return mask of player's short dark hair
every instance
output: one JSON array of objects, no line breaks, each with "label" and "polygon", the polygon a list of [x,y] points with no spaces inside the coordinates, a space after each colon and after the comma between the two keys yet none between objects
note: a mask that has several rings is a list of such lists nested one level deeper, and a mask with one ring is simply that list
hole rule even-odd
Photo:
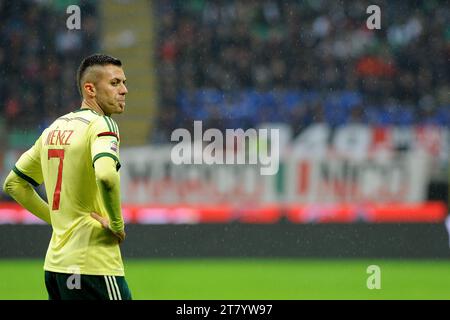
[{"label": "player's short dark hair", "polygon": [[118,59],[108,55],[100,54],[94,54],[90,56],[89,56],[84,59],[83,60],[80,65],[77,72],[77,82],[79,91],[81,96],[82,96],[81,80],[87,68],[97,65],[103,66],[108,65],[113,65],[121,67],[122,66],[122,62]]}]

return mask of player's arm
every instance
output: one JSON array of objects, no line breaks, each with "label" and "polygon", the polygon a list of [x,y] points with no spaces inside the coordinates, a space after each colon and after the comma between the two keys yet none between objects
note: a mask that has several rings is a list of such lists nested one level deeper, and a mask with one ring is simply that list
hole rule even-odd
[{"label": "player's arm", "polygon": [[3,186],[4,192],[8,194],[23,207],[36,216],[50,224],[51,224],[50,211],[48,204],[38,195],[33,186],[37,186],[43,182],[43,179],[40,158],[41,137],[39,138],[32,148],[31,148],[21,156],[14,167],[5,180]]},{"label": "player's arm", "polygon": [[[97,185],[100,191],[109,219],[109,229],[122,240],[125,238],[124,228],[124,223],[121,212],[120,189],[120,176],[116,169],[116,161],[110,157],[105,156],[99,158],[94,162],[94,166]],[[104,225],[105,222],[100,220],[98,215],[96,216],[92,215]]]},{"label": "player's arm", "polygon": [[51,225],[51,221],[48,203],[43,200],[37,193],[30,183],[13,171],[11,171],[5,180],[3,187],[4,192],[8,194],[18,203],[23,207],[36,216]]},{"label": "player's arm", "polygon": [[111,118],[107,117],[102,117],[95,121],[90,129],[91,143],[91,152],[96,180],[106,211],[106,218],[104,213],[95,213],[91,216],[99,221],[104,227],[110,229],[121,241],[125,238],[124,223],[121,212],[120,187],[120,177],[118,171],[120,167],[119,154],[119,136],[117,126]]}]

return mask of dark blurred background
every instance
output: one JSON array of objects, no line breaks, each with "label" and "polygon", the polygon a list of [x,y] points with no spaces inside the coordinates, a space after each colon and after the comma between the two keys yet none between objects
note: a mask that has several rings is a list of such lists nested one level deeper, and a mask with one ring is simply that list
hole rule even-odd
[{"label": "dark blurred background", "polygon": [[[4,178],[18,157],[57,116],[78,109],[81,101],[76,86],[76,68],[85,56],[97,52],[112,54],[123,61],[130,91],[125,114],[117,118],[123,138],[121,143],[124,215],[129,223],[143,224],[262,223],[344,223],[347,227],[356,222],[379,223],[430,223],[442,228],[448,209],[450,122],[449,75],[450,39],[449,8],[447,1],[375,1],[177,0],[146,1],[18,0],[0,2],[0,158],[2,162],[0,177]],[[170,161],[171,133],[179,127],[193,131],[194,120],[202,120],[203,129],[276,128],[280,130],[280,169],[274,177],[262,177],[244,166],[176,166]],[[0,220],[6,224],[37,223],[25,216],[2,195],[4,202]],[[377,4],[381,10],[381,29],[367,29],[367,6]],[[66,23],[71,14],[66,11],[70,4],[80,6],[81,29],[69,30]],[[445,233],[440,233],[441,244],[445,249]],[[414,238],[415,232],[404,236]]]}]

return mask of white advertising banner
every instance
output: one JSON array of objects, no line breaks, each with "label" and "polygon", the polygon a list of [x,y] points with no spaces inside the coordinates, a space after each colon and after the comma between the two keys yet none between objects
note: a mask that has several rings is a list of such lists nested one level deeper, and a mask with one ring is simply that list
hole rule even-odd
[{"label": "white advertising banner", "polygon": [[274,189],[277,175],[265,176],[260,174],[260,169],[259,165],[241,164],[174,164],[171,160],[171,146],[162,147],[145,147],[121,149],[121,175],[122,197],[124,203],[147,204],[166,204],[231,203],[253,203],[274,202],[278,200]]},{"label": "white advertising banner", "polygon": [[280,158],[280,169],[276,175],[260,175],[259,165],[241,164],[184,164],[176,165],[171,160],[171,145],[162,147],[145,147],[121,149],[121,179],[123,202],[130,204],[239,204],[249,205],[259,203],[297,203],[301,204],[328,203],[417,203],[426,200],[426,193],[430,175],[430,163],[428,154],[419,151],[379,154],[365,157],[347,158],[330,151],[319,155],[304,155],[294,154]]},{"label": "white advertising banner", "polygon": [[426,154],[418,152],[410,152],[399,155],[390,155],[379,157],[352,159],[330,155],[326,157],[315,158],[311,157],[294,157],[286,161],[285,188],[285,195],[283,199],[288,202],[298,202],[308,204],[318,203],[322,204],[347,203],[418,203],[426,200],[426,194],[429,181],[429,158]]}]

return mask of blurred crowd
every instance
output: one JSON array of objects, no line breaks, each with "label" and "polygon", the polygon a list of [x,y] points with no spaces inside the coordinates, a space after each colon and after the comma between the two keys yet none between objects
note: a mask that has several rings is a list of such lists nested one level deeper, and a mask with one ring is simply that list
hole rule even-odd
[{"label": "blurred crowd", "polygon": [[[337,125],[351,121],[360,121],[376,124],[404,124],[427,123],[450,126],[449,76],[450,30],[448,1],[414,1],[388,0],[375,1],[381,9],[381,30],[369,30],[366,26],[368,1],[291,0],[160,0],[154,4],[157,31],[156,54],[159,78],[160,106],[153,142],[167,141],[174,128],[192,126],[193,120],[203,120],[206,126],[218,128],[254,127],[263,122],[272,121],[289,123],[296,134],[311,123],[324,121]],[[58,115],[79,107],[80,100],[75,81],[77,67],[82,57],[100,50],[100,41],[97,0],[17,0],[0,2],[0,119],[9,126],[26,129],[44,127]],[[68,30],[66,8],[72,4],[80,5],[83,15],[82,30]]]},{"label": "blurred crowd", "polygon": [[[98,46],[98,23],[96,17],[96,7],[95,2],[78,0],[69,1],[21,0],[13,1],[0,1],[0,109],[3,121],[10,127],[19,130],[29,130],[47,125],[60,114],[79,108],[80,100],[76,83],[76,71],[81,58],[96,51]],[[66,11],[67,7],[72,4],[78,5],[83,13],[83,29],[70,31],[65,23],[70,16]]]},{"label": "blurred crowd", "polygon": [[450,31],[448,1],[375,1],[381,9],[381,29],[370,30],[365,26],[369,15],[365,10],[374,1],[341,1],[315,0],[295,1],[273,0],[212,0],[158,0],[158,50],[161,104],[160,130],[165,131],[160,137],[167,137],[174,127],[188,127],[194,119],[202,119],[211,127],[249,127],[267,121],[289,122],[296,133],[313,121],[327,121],[334,125],[351,121],[359,121],[378,124],[403,124],[430,123],[440,125],[450,125],[449,75]]}]

